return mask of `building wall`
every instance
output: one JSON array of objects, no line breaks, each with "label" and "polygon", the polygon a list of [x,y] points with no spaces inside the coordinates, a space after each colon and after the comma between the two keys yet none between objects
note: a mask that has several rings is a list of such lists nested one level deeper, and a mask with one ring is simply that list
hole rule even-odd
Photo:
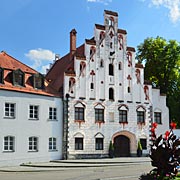
[{"label": "building wall", "polygon": [[[102,102],[102,104],[105,108],[105,122],[101,124],[95,122],[95,112],[94,110],[96,102],[92,100],[86,101],[87,100],[81,101],[85,106],[85,122],[75,122],[74,119],[75,114],[74,110],[74,106],[77,102],[76,100],[72,100],[69,104],[69,158],[74,158],[80,155],[86,155],[83,157],[90,156],[97,157],[93,155],[95,155],[104,157],[108,156],[108,152],[109,144],[112,139],[118,135],[123,135],[128,136],[131,140],[130,151],[132,156],[136,156],[137,142],[139,138],[145,138],[149,143],[149,123],[150,119],[148,118],[149,114],[149,111],[146,112],[146,116],[145,125],[137,125],[137,115],[136,108],[140,105],[135,103],[127,103],[128,109],[129,107],[128,114],[128,124],[123,125],[119,123],[119,113],[118,108],[121,103],[115,102]],[[104,150],[95,150],[95,138],[99,133],[104,139]],[[84,150],[75,150],[75,137],[84,137]],[[114,122],[110,121],[109,116],[110,116],[109,112],[114,114]],[[146,149],[143,153],[149,153]],[[149,105],[144,105],[148,109]],[[133,138],[130,137],[133,136]]]},{"label": "building wall", "polygon": [[[52,160],[57,159],[62,159],[62,115],[63,111],[62,102],[60,98],[30,94],[26,93],[19,93],[17,92],[0,90],[0,128],[0,166],[7,166],[30,162],[39,162]],[[15,139],[15,147],[13,152],[4,152],[4,136],[13,136]],[[4,117],[5,103],[15,103],[15,118],[12,119]],[[39,106],[39,120],[29,120],[29,105],[35,105]],[[28,138],[32,136],[38,137],[38,152],[29,152],[29,146]],[[49,107],[57,108],[57,121],[51,121],[47,118],[49,118]],[[49,151],[49,137],[55,137],[57,141],[57,151]]]},{"label": "building wall", "polygon": [[[86,59],[75,57],[74,61],[75,77],[65,76],[64,87],[64,94],[69,94],[69,113],[68,118],[69,122],[68,137],[68,150],[69,158],[87,157],[92,155],[107,156],[110,141],[113,141],[116,136],[123,135],[130,139],[130,155],[136,155],[137,141],[140,139],[146,139],[147,143],[147,148],[143,153],[148,155],[150,140],[150,126],[153,121],[153,111],[159,109],[162,114],[162,123],[158,127],[158,134],[168,128],[168,109],[166,106],[166,96],[160,96],[159,90],[152,89],[152,86],[144,83],[144,67],[136,65],[135,58],[135,49],[127,47],[126,39],[127,39],[125,31],[118,30],[118,16],[104,12],[104,26],[95,26],[94,33],[94,39],[85,42],[85,53]],[[104,123],[95,123],[95,106],[99,104],[104,107]],[[75,121],[75,107],[78,103],[85,107],[85,117],[84,121]],[[122,106],[126,107],[128,112],[128,124],[124,124],[119,123],[119,112],[118,108]],[[95,136],[99,136],[104,139],[104,150],[95,150]],[[137,123],[137,112],[140,107],[145,113],[145,123],[141,124]],[[83,138],[84,145],[83,150],[75,150],[75,138],[77,137]],[[114,99],[109,99],[109,89],[112,88],[114,92]],[[110,63],[113,67],[113,74],[109,73],[109,67]],[[69,82],[72,77],[74,80],[73,86],[69,87]],[[100,32],[105,34],[104,39],[100,39]],[[82,72],[81,63],[85,63],[85,67]],[[115,19],[112,26],[110,20]],[[113,116],[114,118],[113,123],[111,117]],[[93,83],[93,88],[91,87],[91,83]],[[151,113],[151,106],[153,110]],[[123,39],[119,39],[120,36]]]}]

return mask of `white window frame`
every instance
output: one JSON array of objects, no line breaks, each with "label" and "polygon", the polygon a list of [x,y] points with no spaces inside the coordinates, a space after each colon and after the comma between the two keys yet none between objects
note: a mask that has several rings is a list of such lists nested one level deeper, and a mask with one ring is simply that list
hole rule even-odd
[{"label": "white window frame", "polygon": [[14,152],[15,150],[15,137],[13,136],[5,136],[4,138],[4,142],[3,151],[6,152]]},{"label": "white window frame", "polygon": [[57,118],[57,108],[51,107],[49,107],[49,120],[51,121],[55,120],[56,122]]},{"label": "white window frame", "polygon": [[32,136],[28,138],[29,142],[28,141],[29,146],[28,147],[29,152],[37,152],[38,150],[38,137]]},{"label": "white window frame", "polygon": [[4,117],[6,118],[10,118],[14,119],[15,117],[15,110],[16,106],[15,103],[11,103],[5,102],[4,109]]},{"label": "white window frame", "polygon": [[[37,105],[29,105],[29,119],[32,120],[38,120],[39,118],[39,106]],[[37,109],[36,110],[36,108],[37,108]],[[31,111],[32,111],[32,112],[31,113]],[[31,117],[31,115],[32,115],[32,116]]]},{"label": "white window frame", "polygon": [[57,138],[53,137],[50,137],[49,140],[49,151],[57,151]]}]

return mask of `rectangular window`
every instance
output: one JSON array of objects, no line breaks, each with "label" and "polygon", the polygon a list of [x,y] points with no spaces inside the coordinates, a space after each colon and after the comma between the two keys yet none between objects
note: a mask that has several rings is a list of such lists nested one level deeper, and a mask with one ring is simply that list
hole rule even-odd
[{"label": "rectangular window", "polygon": [[11,103],[5,103],[5,117],[11,118],[15,118],[15,104]]},{"label": "rectangular window", "polygon": [[15,145],[14,137],[10,136],[6,136],[5,138],[4,136],[4,151],[12,151],[10,152],[14,151],[14,143]]},{"label": "rectangular window", "polygon": [[50,107],[49,110],[49,120],[57,120],[57,109],[55,108]]},{"label": "rectangular window", "polygon": [[43,76],[42,76],[38,74],[37,73],[34,77],[34,88],[41,89],[45,88],[44,87],[44,81]]},{"label": "rectangular window", "polygon": [[95,121],[100,121],[104,122],[104,109],[95,109]]},{"label": "rectangular window", "polygon": [[103,138],[96,138],[95,142],[96,140],[96,142],[95,146],[96,150],[103,150]]},{"label": "rectangular window", "polygon": [[125,110],[119,110],[119,123],[127,123],[127,111]]},{"label": "rectangular window", "polygon": [[80,120],[84,121],[84,108],[79,107],[75,107],[75,120]]},{"label": "rectangular window", "polygon": [[75,138],[75,150],[83,150],[83,138]]},{"label": "rectangular window", "polygon": [[137,123],[145,123],[145,112],[143,111],[137,111]]},{"label": "rectangular window", "polygon": [[29,151],[38,151],[38,138],[36,137],[29,137]]},{"label": "rectangular window", "polygon": [[142,149],[145,150],[147,149],[147,140],[145,139],[140,139],[140,142],[142,146]]},{"label": "rectangular window", "polygon": [[38,106],[34,105],[30,105],[29,108],[29,117],[30,119],[34,119],[37,120],[38,118]]},{"label": "rectangular window", "polygon": [[154,121],[159,124],[162,124],[161,117],[161,112],[154,112]]},{"label": "rectangular window", "polygon": [[14,73],[14,85],[16,85],[23,86],[24,84],[24,77],[22,73],[18,71],[17,71],[15,72]]},{"label": "rectangular window", "polygon": [[52,138],[54,137],[50,138],[49,139],[49,149],[50,151],[54,151],[57,150],[56,142],[56,138]]}]

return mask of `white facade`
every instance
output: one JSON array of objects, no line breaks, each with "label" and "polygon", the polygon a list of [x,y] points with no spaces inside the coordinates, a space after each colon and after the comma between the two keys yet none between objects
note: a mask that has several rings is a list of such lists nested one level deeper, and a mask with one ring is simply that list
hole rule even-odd
[{"label": "white facade", "polygon": [[[150,133],[151,123],[156,121],[153,114],[161,115],[157,130],[158,134],[169,128],[169,114],[168,109],[166,106],[166,97],[160,95],[160,91],[152,88],[152,85],[144,82],[144,69],[142,65],[135,63],[135,49],[127,46],[127,34],[125,30],[118,29],[118,14],[110,11],[104,11],[104,25],[95,25],[94,34],[94,38],[85,41],[84,48],[84,55],[83,57],[77,54],[74,57],[74,68],[75,74],[66,74],[64,78],[64,96],[69,93],[70,97],[69,99],[68,130],[68,158],[99,157],[106,157],[108,153],[109,144],[111,140],[116,147],[117,156],[132,156],[136,155],[137,145],[138,140],[145,140],[145,147],[143,151],[144,154],[148,154],[150,141]],[[96,121],[95,109],[103,109],[103,121]],[[120,119],[120,111],[126,113],[127,121],[123,123]],[[80,112],[74,112],[79,108],[84,111],[84,118],[78,119],[78,113],[81,114]],[[126,154],[122,154],[125,153],[121,149],[126,142],[127,144],[125,149],[130,151]],[[143,114],[143,122],[138,121],[138,114]],[[100,138],[100,145],[104,147],[96,147]]]},{"label": "white facade", "polygon": [[[0,166],[7,166],[20,164],[24,163],[35,162],[42,162],[57,159],[62,159],[62,100],[59,98],[53,97],[20,92],[12,91],[0,90],[0,127]],[[30,106],[38,106],[38,118],[30,119]],[[14,110],[14,115],[12,118],[11,114],[6,114],[10,109],[6,109],[4,104],[13,104]],[[56,108],[56,119],[49,119],[49,108]],[[51,141],[49,146],[49,138],[56,138],[53,146]],[[13,142],[9,142],[12,140],[4,137],[13,137]],[[37,138],[34,142],[34,137]],[[9,147],[12,145],[14,147]],[[54,146],[54,148],[51,147]]]}]

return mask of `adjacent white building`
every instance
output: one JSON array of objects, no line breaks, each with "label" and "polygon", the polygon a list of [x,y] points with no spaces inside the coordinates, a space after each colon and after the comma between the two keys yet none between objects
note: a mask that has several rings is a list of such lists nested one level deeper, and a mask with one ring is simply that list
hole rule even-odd
[{"label": "adjacent white building", "polygon": [[39,162],[53,160],[62,158],[62,99],[50,89],[44,80],[43,76],[34,70],[15,59],[4,52],[0,52],[0,57],[0,166],[15,165],[30,162]]},{"label": "adjacent white building", "polygon": [[168,109],[166,105],[166,96],[161,95],[159,89],[153,89],[151,83],[144,81],[144,69],[142,64],[136,64],[135,57],[135,48],[127,46],[127,31],[118,28],[118,13],[104,10],[104,25],[95,24],[93,38],[85,40],[84,44],[76,48],[76,31],[74,28],[70,33],[70,53],[58,60],[52,67],[47,74],[46,78],[53,87],[62,94],[62,96],[67,103],[68,111],[66,110],[64,118],[65,130],[64,129],[63,157],[68,158],[80,158],[107,157],[110,140],[114,145],[116,157],[127,156],[135,156],[136,154],[138,140],[141,141],[143,148],[143,154],[148,154],[150,139],[150,130],[152,121],[158,123],[157,133],[162,133],[169,128],[169,117]]}]

